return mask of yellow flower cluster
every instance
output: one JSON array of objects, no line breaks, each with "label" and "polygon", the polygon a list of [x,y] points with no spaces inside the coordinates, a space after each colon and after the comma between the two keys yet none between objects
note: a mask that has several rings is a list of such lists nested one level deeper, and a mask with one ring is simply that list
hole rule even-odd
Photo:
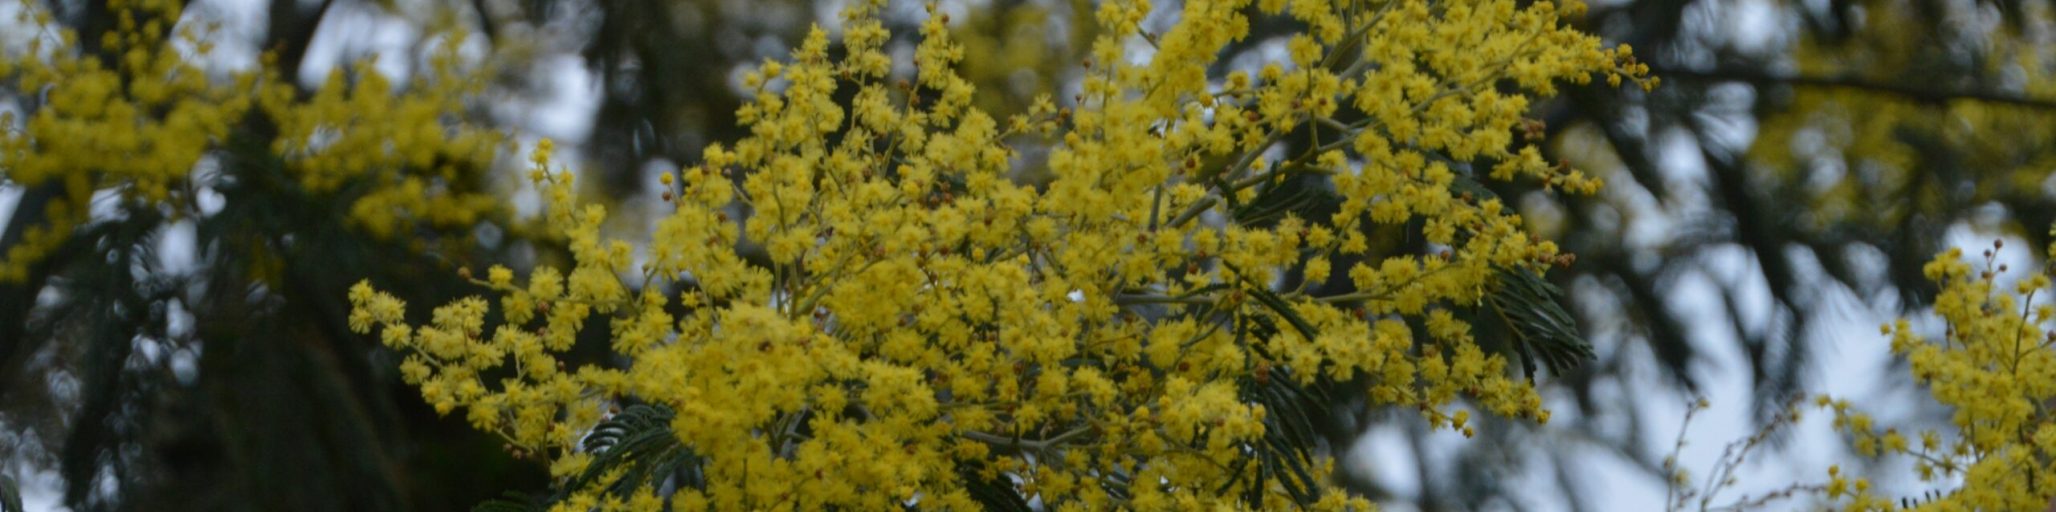
[{"label": "yellow flower cluster", "polygon": [[260,89],[259,105],[281,131],[270,149],[284,159],[288,170],[305,192],[330,195],[349,184],[367,190],[352,204],[351,217],[374,236],[387,237],[416,222],[449,227],[468,227],[501,205],[496,196],[475,186],[483,172],[491,169],[495,151],[505,145],[499,133],[474,125],[448,122],[449,113],[464,112],[466,99],[477,97],[483,84],[458,68],[457,50],[466,38],[462,33],[451,33],[433,53],[427,73],[410,81],[400,92],[365,59],[348,69],[334,69],[312,97],[299,98],[293,88],[273,86]]},{"label": "yellow flower cluster", "polygon": [[[117,23],[92,54],[79,49],[74,32],[57,28],[44,10],[25,0],[18,13],[63,44],[54,48],[34,37],[22,54],[0,56],[0,81],[37,97],[20,120],[0,116],[0,178],[16,187],[60,186],[63,193],[49,203],[46,225],[31,228],[25,242],[0,255],[0,281],[17,280],[88,218],[86,204],[96,191],[113,190],[127,203],[160,206],[177,216],[197,215],[193,178],[208,158],[219,161],[247,184],[260,183],[275,172],[296,179],[302,192],[349,200],[353,220],[377,236],[391,236],[410,223],[467,228],[500,203],[480,187],[479,174],[489,168],[498,137],[476,126],[451,121],[450,113],[462,111],[460,102],[477,92],[478,83],[457,67],[455,50],[462,36],[452,37],[432,59],[426,73],[398,91],[368,65],[332,74],[327,85],[308,98],[266,58],[266,66],[213,79],[197,64],[213,48],[200,20],[183,18],[182,2],[171,0],[110,0],[108,10]],[[285,169],[266,169],[281,159]]]},{"label": "yellow flower cluster", "polygon": [[[18,90],[38,94],[41,106],[21,120],[0,114],[0,172],[7,182],[23,186],[63,186],[64,194],[48,204],[49,225],[32,227],[23,243],[11,248],[0,262],[0,280],[21,280],[29,264],[41,259],[62,242],[72,228],[87,219],[86,203],[96,189],[122,181],[125,195],[156,201],[166,200],[172,183],[187,174],[202,157],[211,141],[224,138],[235,118],[250,105],[247,97],[209,83],[205,75],[175,54],[164,19],[176,19],[178,3],[159,0],[123,0],[109,3],[112,9],[120,9],[119,30],[100,41],[106,58],[75,54],[76,34],[62,32],[59,48],[46,48],[46,38],[31,38],[22,56],[0,56],[0,80],[11,80]],[[19,12],[23,19],[42,27],[53,26],[48,13],[24,2]],[[185,26],[175,36],[186,41],[198,41],[199,34]]]},{"label": "yellow flower cluster", "polygon": [[[2005,287],[2000,279],[2009,269],[1993,263],[2002,242],[1984,252],[1982,268],[1964,260],[1961,249],[1952,249],[1924,267],[1925,275],[1943,286],[1933,308],[1948,326],[1942,340],[1923,339],[1905,319],[1880,328],[1891,337],[1892,351],[1906,358],[1915,381],[1927,387],[1936,401],[1953,409],[1953,432],[1922,431],[1916,440],[1895,430],[1876,427],[1870,417],[1852,408],[1848,402],[1819,397],[1817,404],[1835,411],[1835,426],[1851,435],[1858,452],[1869,457],[1887,453],[1912,456],[1922,481],[1961,481],[1960,489],[1920,507],[1929,510],[2041,510],[2056,500],[2056,489],[2049,477],[2056,468],[2056,372],[2056,306],[2035,297],[2051,289],[2048,272],[2033,273]],[[1864,481],[1831,472],[1830,498],[1848,492],[1851,509],[1892,509],[1895,504],[1871,495]],[[2049,257],[2056,258],[2056,243],[2047,249]]]},{"label": "yellow flower cluster", "polygon": [[[553,474],[566,479],[593,463],[576,439],[622,400],[661,404],[676,412],[669,429],[699,458],[705,485],[681,487],[671,499],[686,509],[977,508],[964,480],[999,478],[1056,510],[1288,507],[1296,498],[1279,475],[1247,462],[1264,444],[1272,412],[1251,395],[1274,380],[1364,382],[1375,405],[1415,408],[1434,425],[1470,432],[1460,399],[1502,416],[1547,420],[1535,390],[1478,347],[1451,308],[1478,306],[1502,269],[1542,270],[1560,258],[1555,245],[1531,236],[1501,202],[1455,191],[1472,163],[1505,180],[1523,175],[1566,190],[1590,191],[1598,181],[1545,163],[1532,148],[1514,149],[1512,135],[1532,97],[1596,76],[1647,82],[1626,54],[1561,25],[1555,2],[1291,1],[1188,1],[1164,34],[1144,32],[1150,2],[1115,0],[1098,6],[1099,36],[1081,93],[1065,109],[1048,100],[1003,123],[973,105],[974,87],[952,71],[967,57],[940,13],[923,23],[910,77],[894,77],[878,1],[858,1],[843,14],[840,51],[816,28],[785,61],[767,62],[743,80],[757,95],[739,114],[752,136],[706,150],[703,163],[660,178],[673,209],[654,228],[644,254],[599,234],[606,210],[576,200],[546,141],[533,157],[549,229],[569,242],[575,266],[534,268],[523,285],[510,269],[492,268],[479,283],[499,295],[504,322],[491,328],[488,302],[476,297],[441,306],[427,325],[409,323],[399,300],[364,284],[353,290],[351,325],[409,353],[404,373],[440,411],[464,408],[473,424],[551,461]],[[1209,77],[1205,72],[1224,46],[1248,35],[1251,12],[1289,16],[1310,29],[1292,42],[1292,58],[1250,76]],[[1262,189],[1304,174],[1329,177],[1345,203],[1333,217],[1246,223],[1236,213]],[[625,367],[565,367],[560,356],[602,314],[613,349],[629,358]],[[1016,182],[1017,141],[1051,139],[1046,189]],[[1303,264],[1312,275],[1345,274],[1356,290],[1338,295],[1272,285],[1285,269]],[[1375,249],[1367,232],[1423,222],[1430,255]],[[655,510],[661,499],[600,493],[596,485],[559,506]],[[1298,155],[1277,155],[1287,134],[1311,129],[1321,145]],[[1317,490],[1316,509],[1369,508],[1339,492]],[[1330,460],[1299,460],[1323,487]],[[762,247],[768,261],[749,263],[736,254],[742,244]],[[1133,44],[1153,45],[1147,59],[1130,58]],[[1363,262],[1332,269],[1340,256],[1362,257]]]}]

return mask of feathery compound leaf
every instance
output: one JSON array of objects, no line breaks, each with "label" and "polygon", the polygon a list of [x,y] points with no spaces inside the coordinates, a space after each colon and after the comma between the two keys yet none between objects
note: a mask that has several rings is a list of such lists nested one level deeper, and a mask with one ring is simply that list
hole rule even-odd
[{"label": "feathery compound leaf", "polygon": [[675,475],[681,478],[680,486],[696,486],[698,478],[691,474],[698,464],[698,456],[682,446],[670,429],[670,421],[675,415],[670,409],[660,406],[637,404],[626,408],[611,418],[599,424],[583,442],[583,447],[595,456],[587,470],[567,483],[550,501],[560,501],[580,490],[597,483],[602,476],[616,470],[622,471],[615,480],[605,485],[605,491],[618,496],[627,496],[643,486],[659,487]]},{"label": "feathery compound leaf", "polygon": [[595,426],[593,431],[583,442],[583,446],[587,451],[597,453],[607,452],[619,445],[630,442],[653,431],[667,429],[673,413],[667,408],[642,404],[627,406],[619,413]]},{"label": "feathery compound leaf", "polygon": [[[1319,377],[1311,386],[1302,386],[1289,368],[1273,367],[1267,377],[1244,377],[1239,381],[1242,400],[1263,405],[1266,412],[1263,422],[1265,428],[1262,440],[1248,447],[1259,467],[1255,477],[1260,484],[1251,486],[1244,499],[1248,504],[1262,505],[1263,479],[1274,479],[1299,505],[1308,506],[1320,499],[1322,483],[1311,473],[1309,461],[1314,460],[1314,451],[1321,441],[1316,425],[1330,414],[1326,388],[1332,384],[1324,377]],[[1230,487],[1241,480],[1239,470],[1245,466],[1245,462],[1237,465],[1237,479],[1226,484]]]},{"label": "feathery compound leaf", "polygon": [[24,507],[18,484],[10,476],[0,475],[0,512],[24,512]]},{"label": "feathery compound leaf", "polygon": [[1280,171],[1284,178],[1269,182],[1248,202],[1234,205],[1230,212],[1237,223],[1252,226],[1272,226],[1289,215],[1304,219],[1322,219],[1334,213],[1344,199],[1326,183],[1326,177],[1312,174],[1302,174],[1306,170],[1305,169]]},{"label": "feathery compound leaf", "polygon": [[1456,173],[1451,180],[1449,188],[1452,194],[1460,196],[1467,195],[1479,200],[1498,199],[1498,195],[1482,183],[1465,173]]},{"label": "feathery compound leaf", "polygon": [[1537,366],[1535,359],[1547,366],[1552,374],[1559,375],[1574,368],[1594,355],[1591,345],[1579,335],[1575,319],[1562,305],[1565,292],[1525,267],[1500,270],[1501,286],[1486,297],[1486,304],[1506,325],[1511,334],[1510,338],[1521,358],[1525,374],[1531,381]]},{"label": "feathery compound leaf", "polygon": [[1235,271],[1242,281],[1250,287],[1243,289],[1261,304],[1286,321],[1307,340],[1313,340],[1316,336],[1316,331],[1304,317],[1295,311],[1290,304],[1264,286],[1251,280],[1240,269],[1232,265],[1227,265],[1231,270]]},{"label": "feathery compound leaf", "polygon": [[983,506],[985,510],[1003,512],[1030,512],[1034,510],[1019,493],[1010,479],[1006,474],[997,474],[991,479],[981,478],[977,466],[959,466],[958,474],[971,498]]}]

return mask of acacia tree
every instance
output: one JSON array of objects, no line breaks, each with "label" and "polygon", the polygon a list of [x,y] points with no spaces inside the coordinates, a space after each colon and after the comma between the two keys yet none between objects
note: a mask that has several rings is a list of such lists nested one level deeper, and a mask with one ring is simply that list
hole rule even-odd
[{"label": "acacia tree", "polygon": [[[970,105],[974,89],[951,70],[964,56],[940,14],[924,22],[910,77],[894,77],[876,2],[860,2],[843,14],[839,52],[822,29],[812,32],[787,61],[768,61],[745,80],[759,94],[737,112],[752,136],[705,152],[701,163],[661,179],[673,212],[656,223],[644,248],[600,234],[606,208],[578,200],[546,143],[534,151],[532,181],[548,200],[540,223],[568,244],[575,263],[565,270],[539,265],[523,280],[497,266],[476,281],[500,299],[466,298],[437,308],[427,324],[408,323],[404,302],[365,283],[352,290],[352,325],[410,353],[401,370],[430,403],[503,435],[514,449],[549,459],[563,506],[797,507],[1024,507],[1032,498],[1054,506],[1156,508],[1233,500],[1252,507],[1366,505],[1328,489],[1329,457],[1318,452],[1306,418],[1327,392],[1356,391],[1374,404],[1413,408],[1434,425],[1470,432],[1471,409],[1546,422],[1536,391],[1472,338],[1468,313],[1488,310],[1506,318],[1530,354],[1559,369],[1577,358],[1561,318],[1509,305],[1553,294],[1537,276],[1568,257],[1532,235],[1477,180],[1535,179],[1551,189],[1590,193],[1597,181],[1547,162],[1515,137],[1530,99],[1595,77],[1650,85],[1627,54],[1563,26],[1555,3],[1187,2],[1162,33],[1141,30],[1148,3],[1105,2],[1082,91],[1061,107],[1049,100],[1002,122]],[[1302,27],[1283,58],[1255,75],[1207,76],[1222,47],[1245,35],[1252,16],[1283,16]],[[1008,141],[1041,136],[1054,141],[1044,188],[1015,184]],[[1330,216],[1280,214],[1282,183],[1311,177],[1342,200]],[[602,329],[625,365],[566,365],[557,358],[589,327]],[[743,242],[763,245],[769,264],[750,264],[732,249]],[[1281,138],[1313,139],[1304,151],[1281,153]]]},{"label": "acacia tree", "polygon": [[[56,469],[65,479],[64,502],[75,509],[338,510],[461,507],[498,492],[481,490],[480,481],[526,480],[487,437],[436,426],[435,414],[392,391],[400,380],[371,344],[348,332],[345,290],[357,279],[376,274],[412,297],[449,297],[462,282],[447,273],[453,261],[496,259],[508,246],[476,241],[506,213],[489,177],[502,134],[486,127],[472,107],[491,77],[459,54],[462,37],[425,40],[417,49],[421,72],[405,80],[388,79],[367,63],[330,72],[325,83],[302,84],[294,79],[330,2],[311,9],[277,1],[263,37],[244,42],[211,30],[208,16],[177,1],[114,1],[21,5],[7,27],[0,81],[0,179],[18,195],[0,244],[0,418],[7,426],[0,459]],[[213,52],[239,42],[265,50],[260,67],[223,70]],[[470,459],[463,472],[433,472],[434,459]]]}]

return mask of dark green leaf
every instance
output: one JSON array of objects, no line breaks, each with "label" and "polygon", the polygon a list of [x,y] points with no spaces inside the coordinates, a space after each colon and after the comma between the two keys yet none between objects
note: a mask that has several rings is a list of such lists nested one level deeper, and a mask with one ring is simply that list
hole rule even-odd
[{"label": "dark green leaf", "polygon": [[959,465],[958,473],[972,499],[983,505],[985,510],[1004,512],[1030,512],[1034,510],[1020,494],[1008,476],[1004,474],[995,475],[992,479],[980,478],[978,467],[970,465]]},{"label": "dark green leaf", "polygon": [[471,512],[544,512],[548,507],[538,499],[515,492],[509,491],[502,498],[490,499],[475,506]]},{"label": "dark green leaf", "polygon": [[568,498],[571,494],[594,484],[599,477],[617,469],[623,470],[620,477],[606,486],[605,491],[616,496],[627,496],[644,487],[659,487],[675,476],[679,477],[681,486],[699,486],[694,471],[700,462],[698,456],[682,445],[669,428],[674,414],[670,409],[660,406],[637,404],[628,407],[595,427],[581,445],[595,456],[587,470],[571,479],[552,498],[552,502]]},{"label": "dark green leaf", "polygon": [[0,512],[24,512],[23,500],[20,493],[19,487],[12,477],[0,475]]},{"label": "dark green leaf", "polygon": [[1563,306],[1565,292],[1526,267],[1500,270],[1500,286],[1487,296],[1486,305],[1505,323],[1523,365],[1523,370],[1532,381],[1537,359],[1554,375],[1561,375],[1594,356],[1591,345],[1579,334],[1575,319]]}]

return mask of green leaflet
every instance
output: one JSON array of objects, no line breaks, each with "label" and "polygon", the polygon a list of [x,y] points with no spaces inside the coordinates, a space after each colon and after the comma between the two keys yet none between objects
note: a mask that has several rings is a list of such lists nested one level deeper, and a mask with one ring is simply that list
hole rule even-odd
[{"label": "green leaflet", "polygon": [[1580,336],[1575,319],[1562,305],[1565,293],[1528,268],[1512,268],[1499,271],[1501,285],[1486,297],[1485,305],[1504,323],[1511,334],[1508,339],[1520,356],[1526,376],[1533,381],[1537,358],[1547,367],[1552,375],[1560,375],[1578,366],[1584,360],[1594,357],[1592,345]]},{"label": "green leaflet", "polygon": [[0,512],[21,512],[25,511],[19,487],[13,478],[0,474]]}]

